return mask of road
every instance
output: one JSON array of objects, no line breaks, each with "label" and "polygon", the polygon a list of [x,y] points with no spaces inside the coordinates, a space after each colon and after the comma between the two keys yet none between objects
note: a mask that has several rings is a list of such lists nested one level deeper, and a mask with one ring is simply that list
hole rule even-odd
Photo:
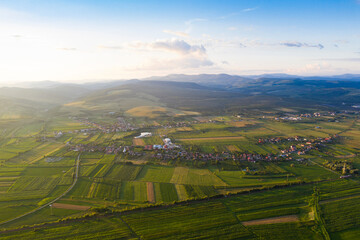
[{"label": "road", "polygon": [[80,157],[81,153],[80,153],[77,158],[76,163],[75,177],[73,182],[71,186],[63,193],[59,196],[50,202],[35,209],[22,215],[16,217],[6,221],[0,223],[0,226],[5,224],[19,219],[34,213],[42,209],[51,205],[67,194],[70,190],[71,191],[76,184],[78,179],[79,169],[80,161]]}]

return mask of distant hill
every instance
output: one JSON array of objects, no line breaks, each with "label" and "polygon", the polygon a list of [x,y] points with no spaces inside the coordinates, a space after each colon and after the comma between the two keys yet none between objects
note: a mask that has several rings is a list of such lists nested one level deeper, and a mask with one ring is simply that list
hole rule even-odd
[{"label": "distant hill", "polygon": [[337,80],[338,76],[333,79],[323,80],[302,79],[287,75],[264,75],[254,78],[228,75],[224,74],[212,75],[203,74],[201,75],[171,75],[163,77],[156,77],[139,80],[117,81],[81,84],[63,84],[51,82],[46,82],[36,85],[43,87],[34,88],[0,87],[0,97],[11,102],[12,109],[18,109],[17,112],[27,112],[27,108],[47,109],[58,108],[52,110],[53,114],[81,114],[85,115],[112,112],[118,112],[140,116],[142,111],[154,116],[177,116],[200,113],[212,114],[228,112],[239,112],[264,111],[268,109],[279,109],[283,107],[291,107],[299,110],[311,107],[315,108],[338,108],[360,104],[360,81],[356,81],[356,75],[341,75],[342,80]]},{"label": "distant hill", "polygon": [[279,73],[272,73],[274,74],[248,75],[239,76],[241,75],[218,74],[201,74],[197,75],[175,74],[164,76],[155,76],[141,79],[119,80],[102,81],[83,83],[64,83],[52,81],[24,82],[12,85],[11,87],[22,88],[30,88],[49,89],[64,86],[75,88],[80,88],[90,90],[97,90],[120,86],[141,81],[159,81],[182,82],[190,82],[199,84],[204,86],[221,87],[241,87],[255,80],[263,79],[284,80],[292,80],[296,79],[307,80],[340,81],[360,82],[360,74],[347,74],[331,76],[302,76]]},{"label": "distant hill", "polygon": [[3,119],[13,119],[30,118],[38,116],[46,111],[46,108],[34,102],[28,100],[24,100],[4,97],[0,97],[0,120]]},{"label": "distant hill", "polygon": [[0,88],[0,96],[37,102],[40,104],[60,104],[71,101],[91,91],[87,89],[77,85],[60,84],[53,87],[43,88],[26,88],[10,87],[6,87]]}]

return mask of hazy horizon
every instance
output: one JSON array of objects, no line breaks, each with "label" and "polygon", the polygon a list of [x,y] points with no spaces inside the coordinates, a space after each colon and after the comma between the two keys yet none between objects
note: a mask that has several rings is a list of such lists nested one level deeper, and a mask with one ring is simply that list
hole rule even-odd
[{"label": "hazy horizon", "polygon": [[357,29],[360,22],[360,2],[355,0],[341,1],[259,1],[179,1],[83,1],[35,1],[7,0],[0,3],[1,50],[0,63],[0,85],[6,85],[18,82],[35,81],[89,82],[94,81],[140,78],[173,74],[206,74],[255,75],[271,73],[281,73],[306,76],[321,76],[336,75],[348,73],[359,74],[360,50],[360,33]]}]

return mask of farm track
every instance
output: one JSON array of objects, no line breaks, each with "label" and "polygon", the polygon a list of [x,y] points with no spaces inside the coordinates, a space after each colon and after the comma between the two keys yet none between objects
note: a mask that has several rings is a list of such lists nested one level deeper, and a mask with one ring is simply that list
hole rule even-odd
[{"label": "farm track", "polygon": [[74,210],[79,210],[84,211],[90,209],[88,208],[92,208],[89,206],[75,205],[71,204],[55,203],[53,204],[53,208],[67,209]]},{"label": "farm track", "polygon": [[297,215],[290,215],[286,216],[283,216],[270,218],[253,220],[249,221],[245,221],[241,223],[245,226],[259,225],[268,224],[280,223],[297,222],[299,221],[299,219]]},{"label": "farm track", "polygon": [[78,179],[79,168],[80,162],[80,155],[82,154],[79,154],[77,158],[77,160],[75,172],[75,177],[72,185],[62,194],[61,195],[50,202],[35,209],[31,211],[19,216],[6,221],[0,223],[0,226],[14,221],[29,215],[39,211],[40,210],[51,205],[60,199],[73,189],[73,188],[76,184]]},{"label": "farm track", "polygon": [[154,187],[153,182],[147,182],[147,197],[149,202],[154,203],[155,203],[155,198]]},{"label": "farm track", "polygon": [[139,138],[135,139],[134,137],[133,141],[133,145],[136,146],[145,146],[146,145],[143,139]]}]

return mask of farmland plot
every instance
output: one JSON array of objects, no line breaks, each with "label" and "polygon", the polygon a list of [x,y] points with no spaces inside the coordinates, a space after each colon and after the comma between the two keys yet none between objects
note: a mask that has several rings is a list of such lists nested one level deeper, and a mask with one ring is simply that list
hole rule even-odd
[{"label": "farmland plot", "polygon": [[[206,239],[210,238],[217,239],[221,239],[222,237],[238,239],[242,237],[248,237],[252,235],[247,229],[241,226],[236,219],[221,203],[215,202],[208,203],[196,204],[189,206],[177,206],[157,211],[147,211],[123,216],[123,218],[134,230],[138,235],[145,239],[185,239],[202,237]],[[138,219],[142,219],[142,221],[138,221]]]},{"label": "farmland plot", "polygon": [[136,180],[140,181],[151,182],[160,182],[169,183],[172,177],[174,172],[174,168],[172,167],[158,166],[144,166],[141,171],[138,175],[136,179]]},{"label": "farmland plot", "polygon": [[143,167],[144,166],[136,165],[116,164],[114,164],[110,171],[107,173],[106,178],[110,178],[114,179],[127,181],[131,181],[135,180]]},{"label": "farmland plot", "polygon": [[176,167],[172,177],[170,181],[171,183],[180,184],[204,185],[221,186],[226,186],[226,183],[225,183],[219,178],[207,169],[191,169],[183,167]]}]

